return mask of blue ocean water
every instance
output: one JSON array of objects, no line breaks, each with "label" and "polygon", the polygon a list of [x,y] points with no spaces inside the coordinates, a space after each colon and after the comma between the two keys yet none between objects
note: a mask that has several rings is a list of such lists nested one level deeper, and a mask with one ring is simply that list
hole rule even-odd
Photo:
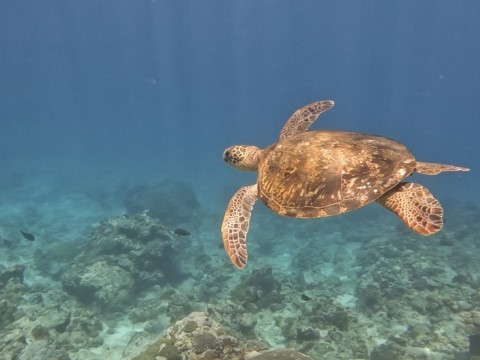
[{"label": "blue ocean water", "polygon": [[[317,299],[325,285],[331,297],[356,296],[357,300],[341,302],[358,324],[366,319],[376,322],[360,304],[359,280],[371,264],[359,261],[360,254],[388,264],[390,257],[378,250],[398,245],[399,260],[389,265],[403,277],[401,268],[421,266],[402,262],[406,253],[418,251],[431,271],[418,274],[432,293],[441,293],[456,286],[450,281],[461,274],[470,280],[461,284],[467,298],[447,294],[438,303],[465,301],[465,311],[480,311],[480,278],[472,255],[478,250],[478,217],[480,206],[478,163],[480,65],[480,5],[475,1],[405,1],[393,3],[380,1],[146,1],[123,0],[112,2],[84,1],[4,1],[0,3],[0,236],[0,263],[6,270],[15,264],[25,265],[24,300],[17,299],[0,286],[2,298],[12,306],[27,308],[32,285],[42,283],[45,289],[62,287],[62,274],[68,270],[73,255],[41,271],[34,257],[51,253],[50,247],[63,242],[80,254],[92,239],[92,230],[101,222],[126,213],[140,213],[149,206],[159,206],[159,221],[173,229],[179,227],[191,233],[189,243],[175,248],[186,279],[167,284],[181,296],[184,290],[194,295],[192,311],[218,301],[212,294],[199,295],[202,283],[221,272],[225,276],[221,299],[233,297],[230,291],[246,273],[270,265],[281,283],[291,281],[292,273],[304,273],[306,287],[291,293],[305,291]],[[374,205],[345,216],[308,221],[276,217],[258,202],[254,210],[249,238],[250,268],[238,274],[218,245],[221,240],[220,228],[226,206],[236,188],[255,183],[255,174],[239,172],[222,161],[223,149],[234,144],[250,144],[265,147],[275,142],[284,123],[296,109],[321,99],[333,99],[336,106],[311,127],[316,130],[332,129],[382,135],[405,143],[420,161],[454,164],[471,168],[470,173],[448,173],[433,177],[415,175],[413,179],[430,188],[445,210],[445,235],[424,239],[407,232],[397,218]],[[418,311],[431,332],[444,336],[435,350],[445,358],[468,351],[467,334],[454,320],[460,311],[451,308],[442,315]],[[318,346],[290,340],[284,327],[282,331],[256,325],[255,335],[273,347],[290,346],[319,358]],[[30,331],[20,316],[4,321],[4,334],[20,329],[31,338]],[[429,285],[429,276],[443,268],[449,274],[439,286]],[[71,358],[88,358],[88,349],[105,349],[84,344],[84,355],[65,347]],[[419,284],[402,285],[410,295],[426,296]],[[404,319],[420,315],[388,314],[402,326],[414,327]],[[322,281],[333,274],[338,276],[338,290]],[[235,321],[217,309],[226,326],[235,330]],[[409,339],[408,346],[427,348],[427,342]],[[177,317],[171,317],[150,336],[157,335]],[[23,239],[20,230],[35,234],[35,242]],[[367,347],[369,356],[381,342],[372,341]],[[130,358],[123,348],[112,356]],[[355,277],[346,270],[363,268]],[[208,258],[199,269],[196,262],[201,257]],[[325,358],[350,358],[340,353]],[[6,355],[12,344],[2,343]],[[404,241],[419,247],[405,249]],[[387,311],[379,305],[369,311]],[[455,266],[444,262],[455,257]],[[73,302],[74,294],[62,294]],[[372,330],[370,338],[382,337]],[[43,302],[52,306],[58,299]],[[51,340],[59,335],[50,330]],[[99,304],[77,305],[95,308]],[[157,186],[151,193],[141,191]],[[287,295],[282,304],[290,304]],[[401,359],[417,358],[410,354]]]}]

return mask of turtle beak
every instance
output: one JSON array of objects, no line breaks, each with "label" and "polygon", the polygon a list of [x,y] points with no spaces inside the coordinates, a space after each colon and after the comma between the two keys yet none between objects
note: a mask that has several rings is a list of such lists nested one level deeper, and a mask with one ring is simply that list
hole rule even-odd
[{"label": "turtle beak", "polygon": [[223,154],[223,160],[228,163],[229,161],[230,154],[228,149],[224,151]]}]

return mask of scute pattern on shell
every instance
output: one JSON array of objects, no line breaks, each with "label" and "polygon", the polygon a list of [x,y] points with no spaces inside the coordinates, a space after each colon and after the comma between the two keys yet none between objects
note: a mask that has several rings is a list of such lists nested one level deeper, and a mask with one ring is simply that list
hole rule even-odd
[{"label": "scute pattern on shell", "polygon": [[405,146],[393,140],[384,137],[337,131],[308,131],[282,140],[266,149],[260,163],[258,182],[259,196],[271,210],[285,216],[307,218],[330,216],[356,209],[375,200],[414,171],[416,162],[413,156]]}]

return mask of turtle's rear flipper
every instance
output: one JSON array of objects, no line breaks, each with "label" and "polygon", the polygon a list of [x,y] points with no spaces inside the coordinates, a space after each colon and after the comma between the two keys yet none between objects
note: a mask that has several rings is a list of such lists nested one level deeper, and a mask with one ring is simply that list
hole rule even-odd
[{"label": "turtle's rear flipper", "polygon": [[423,162],[417,162],[415,170],[418,173],[425,175],[436,175],[442,172],[449,171],[469,171],[470,169],[468,168],[451,165],[445,164],[431,163]]},{"label": "turtle's rear flipper", "polygon": [[402,182],[377,199],[377,202],[400,217],[405,224],[411,229],[417,233],[425,236],[433,234],[441,230],[443,223],[443,210],[438,200],[434,198],[430,191],[421,185],[416,183]]}]

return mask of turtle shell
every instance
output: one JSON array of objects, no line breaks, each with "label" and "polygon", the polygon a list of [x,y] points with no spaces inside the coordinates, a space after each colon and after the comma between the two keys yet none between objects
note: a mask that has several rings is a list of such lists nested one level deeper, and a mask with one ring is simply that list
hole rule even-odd
[{"label": "turtle shell", "polygon": [[379,136],[337,131],[307,131],[282,140],[265,149],[259,162],[258,189],[259,198],[273,211],[281,215],[300,218],[312,218],[336,215],[359,208],[377,199],[413,172],[416,165],[415,159],[409,150],[403,145],[394,140]]}]

